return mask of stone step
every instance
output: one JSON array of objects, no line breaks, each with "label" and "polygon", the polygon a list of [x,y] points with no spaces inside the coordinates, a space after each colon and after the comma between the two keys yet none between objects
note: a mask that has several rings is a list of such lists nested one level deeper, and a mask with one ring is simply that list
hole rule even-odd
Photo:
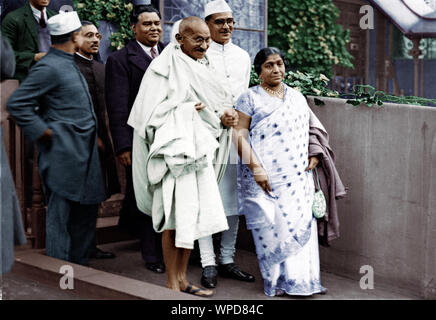
[{"label": "stone step", "polygon": [[66,266],[70,266],[69,270],[73,272],[74,289],[71,290],[75,295],[84,299],[135,300],[205,300],[205,299],[167,289],[166,287],[130,278],[61,260],[50,257],[45,254],[44,250],[29,249],[15,252],[15,263],[12,272],[17,275],[38,281],[53,288],[60,288],[60,284],[64,275],[60,270]]},{"label": "stone step", "polygon": [[102,203],[99,208],[98,216],[101,217],[111,217],[118,216],[124,199],[124,195],[120,193],[121,194],[116,194],[111,197]]}]

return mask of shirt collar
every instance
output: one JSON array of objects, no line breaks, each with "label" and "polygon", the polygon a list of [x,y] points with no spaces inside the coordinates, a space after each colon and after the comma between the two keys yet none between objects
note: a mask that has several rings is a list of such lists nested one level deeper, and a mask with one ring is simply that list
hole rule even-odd
[{"label": "shirt collar", "polygon": [[229,50],[232,45],[232,40],[230,39],[227,43],[223,45],[218,43],[214,41],[211,41],[210,48],[213,48],[211,49],[221,51],[225,51]]},{"label": "shirt collar", "polygon": [[42,11],[37,10],[39,9],[34,8],[32,4],[29,1],[29,4],[31,8],[33,15],[37,20],[39,23],[41,15],[42,14],[44,14],[45,20],[47,23],[47,15],[46,10],[44,7]]},{"label": "shirt collar", "polygon": [[84,59],[89,60],[87,61],[92,61],[93,59],[92,57],[91,59],[83,55],[78,52],[76,52],[77,55]]},{"label": "shirt collar", "polygon": [[[139,44],[146,54],[148,54],[151,58],[152,54],[151,56],[151,51],[152,47],[147,46],[143,44],[137,40],[136,40],[138,44]],[[156,52],[160,52],[158,50],[158,46],[157,44],[152,48],[155,48]]]}]

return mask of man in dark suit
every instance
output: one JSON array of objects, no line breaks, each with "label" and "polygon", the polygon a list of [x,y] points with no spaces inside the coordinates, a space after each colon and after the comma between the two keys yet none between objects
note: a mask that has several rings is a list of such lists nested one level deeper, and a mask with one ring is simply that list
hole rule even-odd
[{"label": "man in dark suit", "polygon": [[2,22],[2,34],[7,37],[14,51],[16,59],[16,69],[14,78],[21,82],[27,76],[29,69],[47,53],[51,45],[50,34],[47,25],[47,19],[57,13],[47,8],[51,0],[29,0],[24,6],[9,13]]},{"label": "man in dark suit", "polygon": [[[106,192],[108,197],[121,192],[120,185],[118,179],[114,152],[106,121],[107,117],[105,99],[105,66],[94,59],[94,55],[98,54],[101,36],[94,24],[88,21],[82,21],[82,28],[79,34],[79,47],[74,56],[75,61],[87,83],[92,100],[95,113],[97,117],[97,137],[99,152],[99,156]],[[92,258],[102,259],[113,258],[116,256],[112,253],[103,251],[94,245],[91,254]]]},{"label": "man in dark suit", "polygon": [[154,231],[151,218],[147,215],[141,213],[137,207],[133,188],[131,163],[132,155],[133,129],[127,125],[127,120],[136,97],[144,74],[152,60],[163,50],[164,45],[159,42],[162,34],[161,18],[160,13],[151,5],[139,5],[134,7],[131,16],[132,29],[135,35],[135,39],[130,40],[125,47],[109,56],[106,65],[106,102],[110,125],[115,151],[120,162],[126,169],[126,187],[125,198],[120,214],[119,226],[123,229],[139,235],[141,242],[141,252],[147,268],[155,272],[161,273],[165,271],[163,261],[161,235]]}]

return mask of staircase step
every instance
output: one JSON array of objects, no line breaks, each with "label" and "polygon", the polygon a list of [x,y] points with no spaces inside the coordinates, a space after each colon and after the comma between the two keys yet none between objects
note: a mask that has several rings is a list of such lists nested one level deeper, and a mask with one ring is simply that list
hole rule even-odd
[{"label": "staircase step", "polygon": [[124,199],[124,195],[122,194],[116,194],[102,203],[99,208],[98,217],[111,217],[118,216]]}]

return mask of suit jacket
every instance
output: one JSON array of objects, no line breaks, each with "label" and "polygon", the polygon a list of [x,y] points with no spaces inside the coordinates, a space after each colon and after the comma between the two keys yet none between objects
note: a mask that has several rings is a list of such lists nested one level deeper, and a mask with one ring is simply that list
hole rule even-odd
[{"label": "suit jacket", "polygon": [[121,192],[121,189],[118,178],[114,152],[107,124],[107,116],[105,100],[105,66],[101,63],[94,60],[88,60],[76,54],[74,56],[75,61],[87,82],[92,99],[95,113],[97,117],[98,125],[98,136],[101,140],[104,146],[104,152],[99,151],[100,157],[100,161],[107,194],[109,196]]},{"label": "suit jacket", "polygon": [[[24,6],[9,13],[2,22],[2,34],[7,37],[14,51],[16,60],[16,69],[14,78],[21,82],[27,75],[30,69],[36,62],[34,59],[34,55],[39,52],[38,25],[33,15],[29,2],[27,2]],[[47,16],[49,18],[58,13],[47,8]]]},{"label": "suit jacket", "polygon": [[[135,39],[131,39],[124,48],[110,55],[106,63],[106,104],[109,118],[110,128],[114,144],[115,152],[117,154],[127,150],[131,150],[133,139],[133,129],[126,124],[145,72],[152,61],[151,57],[147,55]],[[158,43],[158,51],[161,52],[165,47],[162,43]]]},{"label": "suit jacket", "polygon": [[48,127],[53,131],[51,140],[46,143],[37,141],[38,157],[38,167],[45,186],[51,191],[66,199],[84,204],[98,204],[106,199],[97,146],[97,120],[86,81],[75,63],[73,55],[52,47],[47,54],[31,69],[29,74],[16,91],[12,94],[7,103],[7,109],[16,122],[31,141],[37,140]]}]

